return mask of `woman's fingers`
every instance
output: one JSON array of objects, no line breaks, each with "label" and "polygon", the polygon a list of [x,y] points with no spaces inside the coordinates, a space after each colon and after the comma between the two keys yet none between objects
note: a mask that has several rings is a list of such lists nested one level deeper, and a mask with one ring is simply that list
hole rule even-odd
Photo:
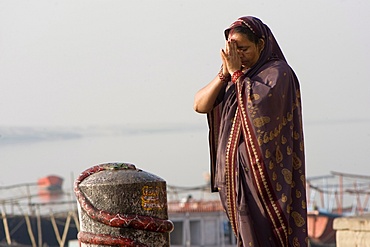
[{"label": "woman's fingers", "polygon": [[228,40],[226,43],[225,48],[225,50],[222,50],[222,54],[223,64],[224,62],[227,66],[227,69],[229,73],[231,73],[241,68],[241,60],[239,54],[237,50],[237,46],[236,42],[232,40]]},{"label": "woman's fingers", "polygon": [[227,40],[225,45],[225,49],[221,49],[221,56],[224,67],[228,69],[226,70],[230,73],[231,73],[241,68],[241,60],[239,54],[237,50],[237,45],[235,41],[231,40]]},{"label": "woman's fingers", "polygon": [[222,60],[224,64],[227,63],[228,57],[227,51],[226,53],[224,49],[221,49],[221,52],[220,52]]},{"label": "woman's fingers", "polygon": [[226,41],[225,44],[225,52],[228,56],[229,52],[229,41]]},{"label": "woman's fingers", "polygon": [[227,55],[224,49],[220,49],[222,50],[220,51],[223,67],[223,73],[226,74],[228,73],[227,65],[228,67]]},{"label": "woman's fingers", "polygon": [[229,47],[230,55],[235,57],[236,55],[238,58],[237,46],[235,41],[230,41],[229,43]]}]

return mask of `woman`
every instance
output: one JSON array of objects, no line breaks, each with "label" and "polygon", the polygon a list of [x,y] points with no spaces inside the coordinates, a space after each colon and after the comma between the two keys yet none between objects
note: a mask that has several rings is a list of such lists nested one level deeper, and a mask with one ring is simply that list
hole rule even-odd
[{"label": "woman", "polygon": [[304,150],[299,82],[294,72],[288,65],[270,29],[260,20],[254,17],[241,17],[225,30],[226,43],[225,48],[221,50],[222,68],[216,77],[196,94],[193,108],[200,113],[207,113],[210,132],[211,170],[212,190],[220,192],[220,197],[238,242],[238,246],[307,246],[308,242],[306,221],[307,217],[306,208]]}]

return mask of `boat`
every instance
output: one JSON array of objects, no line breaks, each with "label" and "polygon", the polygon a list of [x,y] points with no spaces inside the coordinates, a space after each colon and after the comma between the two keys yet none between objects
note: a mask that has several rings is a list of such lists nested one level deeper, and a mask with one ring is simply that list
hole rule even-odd
[{"label": "boat", "polygon": [[316,245],[327,246],[335,246],[336,240],[335,230],[333,228],[333,223],[335,218],[339,217],[339,215],[331,214],[324,213],[317,210],[309,211],[307,215],[307,219],[308,233],[310,240],[310,242]]},{"label": "boat", "polygon": [[50,176],[43,177],[39,179],[38,179],[37,183],[39,187],[41,190],[52,191],[60,191],[62,190],[63,178],[55,175],[48,175]]}]

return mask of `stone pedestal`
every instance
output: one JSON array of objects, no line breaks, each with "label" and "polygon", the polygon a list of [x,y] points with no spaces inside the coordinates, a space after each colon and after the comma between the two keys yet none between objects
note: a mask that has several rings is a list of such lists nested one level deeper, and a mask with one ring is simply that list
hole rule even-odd
[{"label": "stone pedestal", "polygon": [[336,218],[334,221],[333,227],[336,232],[336,247],[361,247],[370,246],[370,215],[361,215],[363,216],[350,217],[346,217]]},{"label": "stone pedestal", "polygon": [[168,221],[167,203],[166,182],[160,178],[154,175],[138,169],[134,165],[123,163],[110,163],[93,167],[82,173],[75,183],[75,191],[79,204],[80,219],[81,225],[78,237],[82,246],[105,246],[109,245],[134,246],[169,246],[169,233],[173,228],[172,222]]}]

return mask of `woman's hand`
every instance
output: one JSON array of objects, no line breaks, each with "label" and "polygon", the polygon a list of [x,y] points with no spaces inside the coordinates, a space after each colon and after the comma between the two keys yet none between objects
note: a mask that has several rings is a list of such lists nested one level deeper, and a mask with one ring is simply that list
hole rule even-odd
[{"label": "woman's hand", "polygon": [[[218,74],[212,81],[196,93],[194,101],[194,111],[201,113],[209,113],[213,108],[217,97],[225,85],[223,81]],[[242,65],[240,57],[237,48],[236,41],[228,40],[225,46],[225,50],[221,49],[221,56],[223,64],[222,71],[224,77],[228,77],[231,73],[231,75],[236,71],[241,69]]]},{"label": "woman's hand", "polygon": [[238,54],[236,42],[232,40],[228,40],[226,41],[225,50],[221,48],[221,56],[223,64],[223,71],[224,73],[226,69],[227,70],[227,74],[231,74],[231,75],[236,71],[241,69],[242,65],[242,63],[239,54]]}]

